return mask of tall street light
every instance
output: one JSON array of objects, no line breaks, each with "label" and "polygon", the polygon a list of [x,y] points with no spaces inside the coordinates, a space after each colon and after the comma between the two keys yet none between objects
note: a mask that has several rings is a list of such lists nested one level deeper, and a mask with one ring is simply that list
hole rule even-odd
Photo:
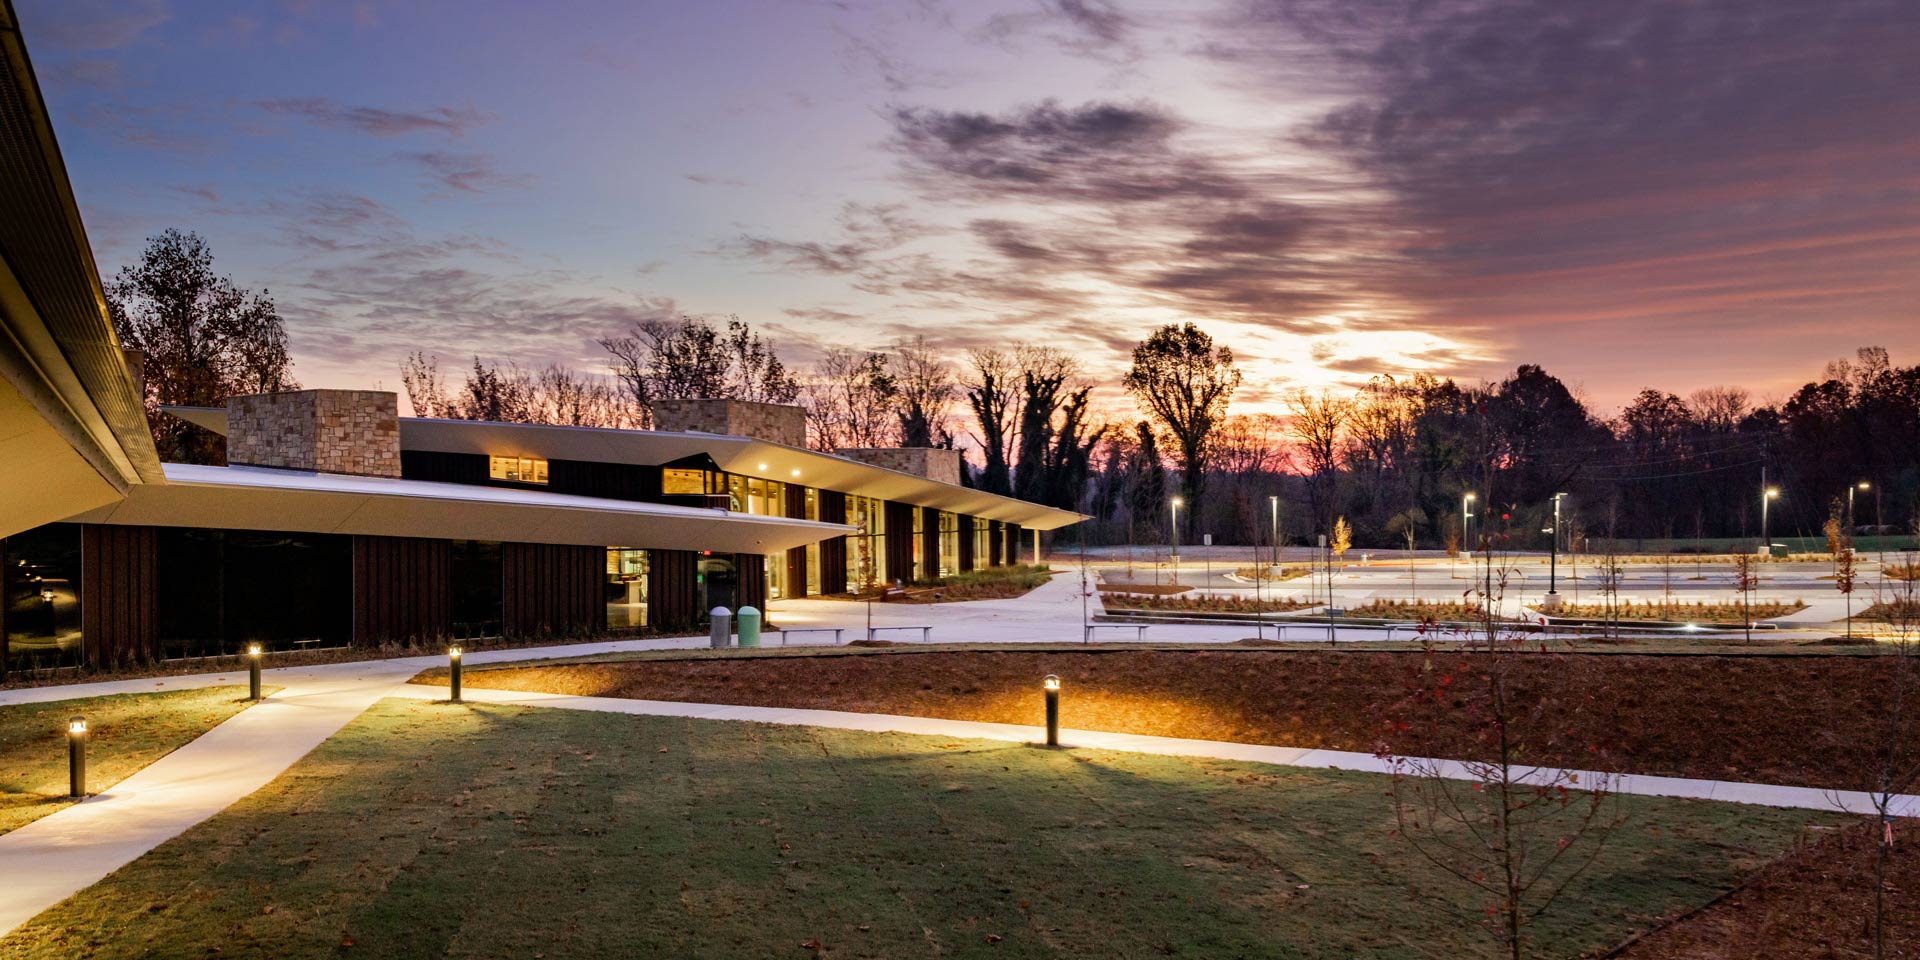
[{"label": "tall street light", "polygon": [[1476,500],[1476,493],[1468,492],[1463,495],[1462,520],[1462,547],[1470,556],[1471,550],[1471,545],[1469,523],[1470,519],[1473,515],[1470,508],[1472,503]]},{"label": "tall street light", "polygon": [[1277,529],[1277,517],[1278,499],[1277,495],[1269,495],[1271,519],[1271,544],[1274,566],[1278,568],[1279,562],[1278,549],[1279,545]]},{"label": "tall street light", "polygon": [[1854,507],[1856,490],[1866,490],[1871,489],[1870,482],[1862,480],[1848,489],[1847,516],[1847,537],[1850,542],[1856,529],[1855,522]]},{"label": "tall street light", "polygon": [[1762,544],[1764,555],[1771,559],[1771,544],[1768,532],[1768,525],[1769,509],[1771,501],[1780,497],[1780,490],[1776,487],[1768,487],[1763,490],[1762,505]]},{"label": "tall street light", "polygon": [[[1550,531],[1550,585],[1548,596],[1557,598],[1557,557],[1558,531],[1561,521],[1562,500],[1568,495],[1563,492],[1553,494],[1553,522]],[[1557,599],[1548,602],[1553,605],[1557,605]]]},{"label": "tall street light", "polygon": [[1177,585],[1178,563],[1179,558],[1178,551],[1179,540],[1178,535],[1178,512],[1183,503],[1182,497],[1176,496],[1170,500],[1171,518],[1171,552],[1170,556],[1173,566],[1173,582]]}]

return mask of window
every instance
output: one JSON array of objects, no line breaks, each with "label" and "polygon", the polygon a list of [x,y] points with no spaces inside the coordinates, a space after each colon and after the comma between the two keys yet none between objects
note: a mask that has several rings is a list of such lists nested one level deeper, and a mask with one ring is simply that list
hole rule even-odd
[{"label": "window", "polygon": [[940,542],[939,547],[939,576],[950,577],[959,572],[959,516],[954,513],[942,511],[938,516]]},{"label": "window", "polygon": [[523,457],[490,456],[489,475],[491,479],[523,483],[548,484],[548,461],[544,459]]},{"label": "window", "polygon": [[47,525],[0,540],[0,554],[6,564],[0,575],[5,590],[0,593],[0,623],[6,630],[0,641],[7,643],[10,662],[17,667],[33,668],[76,665],[82,661],[81,604],[82,535],[80,525],[61,523]]},{"label": "window", "polygon": [[888,576],[884,549],[886,530],[884,502],[873,498],[847,495],[846,522],[859,529],[847,536],[846,567],[849,592],[859,593],[886,583]]},{"label": "window", "polygon": [[607,608],[607,622],[610,629],[638,629],[647,626],[649,554],[646,550],[610,546],[607,550],[605,599]]},{"label": "window", "polygon": [[713,482],[716,478],[707,471],[697,469],[667,468],[662,471],[662,494],[672,496],[697,496],[715,492]]}]

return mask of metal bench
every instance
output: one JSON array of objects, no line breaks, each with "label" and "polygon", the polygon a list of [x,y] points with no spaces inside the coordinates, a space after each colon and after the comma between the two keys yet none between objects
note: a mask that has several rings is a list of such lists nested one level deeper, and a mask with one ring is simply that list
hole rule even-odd
[{"label": "metal bench", "polygon": [[772,632],[780,634],[780,645],[785,647],[787,635],[795,633],[829,633],[833,635],[835,644],[841,643],[843,634],[845,628],[837,627],[797,627],[793,628],[783,628]]},{"label": "metal bench", "polygon": [[931,625],[915,625],[911,626],[881,626],[868,628],[867,639],[872,640],[878,639],[876,635],[882,631],[893,630],[918,630],[922,632],[922,642],[930,642]]},{"label": "metal bench", "polygon": [[1088,624],[1083,627],[1083,642],[1091,642],[1092,636],[1095,630],[1102,629],[1134,630],[1136,634],[1136,642],[1144,641],[1144,632],[1149,624],[1113,623],[1102,623],[1100,624]]}]

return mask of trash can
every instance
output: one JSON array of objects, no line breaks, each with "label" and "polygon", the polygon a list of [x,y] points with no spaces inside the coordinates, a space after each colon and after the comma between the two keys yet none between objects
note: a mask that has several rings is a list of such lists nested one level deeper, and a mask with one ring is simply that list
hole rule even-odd
[{"label": "trash can", "polygon": [[710,613],[710,647],[716,649],[729,647],[731,643],[731,612],[725,606],[719,606],[712,609]]},{"label": "trash can", "polygon": [[760,646],[761,614],[754,606],[743,606],[737,612],[738,645],[743,648]]}]

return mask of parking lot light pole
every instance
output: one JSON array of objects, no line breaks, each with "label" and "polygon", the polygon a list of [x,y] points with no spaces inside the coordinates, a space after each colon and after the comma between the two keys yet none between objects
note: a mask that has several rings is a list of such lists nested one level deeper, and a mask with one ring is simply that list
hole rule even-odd
[{"label": "parking lot light pole", "polygon": [[1771,560],[1771,544],[1768,529],[1769,511],[1770,503],[1779,497],[1781,491],[1776,487],[1768,487],[1763,490],[1762,503],[1762,544],[1764,556]]},{"label": "parking lot light pole", "polygon": [[1177,584],[1179,556],[1178,552],[1179,542],[1178,515],[1179,509],[1183,504],[1182,497],[1176,496],[1170,500],[1171,520],[1170,528],[1171,540],[1171,549],[1170,560],[1172,564],[1172,573],[1171,582]]},{"label": "parking lot light pole", "polygon": [[1872,489],[1870,482],[1863,480],[1848,488],[1847,523],[1847,535],[1849,542],[1853,537],[1856,529],[1854,508],[1856,491]]},{"label": "parking lot light pole", "polygon": [[1471,555],[1470,529],[1469,522],[1472,516],[1471,505],[1476,499],[1476,493],[1468,492],[1463,495],[1462,520],[1462,550]]},{"label": "parking lot light pole", "polygon": [[1278,500],[1278,495],[1269,495],[1271,522],[1271,548],[1273,559],[1273,565],[1277,569],[1279,565],[1279,546],[1277,516]]},{"label": "parking lot light pole", "polygon": [[1557,596],[1557,556],[1558,532],[1561,521],[1561,509],[1562,501],[1567,495],[1563,492],[1553,494],[1553,521],[1550,533],[1550,586],[1548,596]]}]

